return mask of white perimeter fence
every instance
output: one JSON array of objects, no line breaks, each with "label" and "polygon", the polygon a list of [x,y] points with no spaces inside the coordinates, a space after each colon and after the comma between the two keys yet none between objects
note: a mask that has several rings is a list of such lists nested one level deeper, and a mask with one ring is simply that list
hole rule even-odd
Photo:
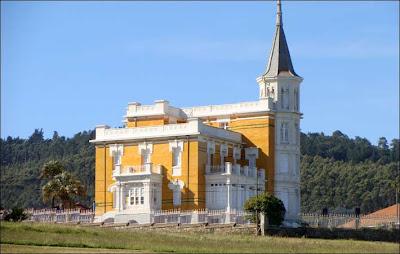
[{"label": "white perimeter fence", "polygon": [[92,210],[76,209],[66,209],[62,210],[52,209],[42,209],[38,210],[32,209],[27,209],[26,212],[28,216],[31,221],[40,222],[46,222],[69,223],[92,223],[94,219],[94,213]]},{"label": "white perimeter fence", "polygon": [[[249,219],[251,214],[241,211],[232,210],[228,212],[225,210],[211,210],[206,209],[202,210],[191,210],[187,211],[177,210],[173,210],[153,211],[150,213],[151,223],[178,223],[183,224],[206,223],[212,224],[221,223],[219,224],[228,223],[246,224],[250,223]],[[358,216],[347,214],[331,214],[327,215],[313,214],[302,214],[299,216],[301,221],[311,227],[332,228],[353,228],[353,229],[369,227],[376,228],[393,228],[400,225],[398,216],[382,216],[362,215]],[[55,210],[57,209],[44,209],[40,210],[28,209],[26,211],[31,221],[42,222],[73,223],[92,223],[94,220],[94,214],[93,210],[75,209]],[[112,220],[108,222],[114,222]]]},{"label": "white perimeter fence", "polygon": [[[224,210],[209,210],[206,209],[202,210],[185,211],[177,210],[151,211],[151,223],[179,223],[183,224],[202,223],[231,223],[244,224],[249,223],[249,214],[242,211],[234,211],[227,212]],[[25,210],[31,221],[40,222],[74,223],[92,223],[94,220],[94,213],[92,210],[74,209],[56,210],[58,209],[42,209],[40,210],[30,209]]]},{"label": "white perimeter fence", "polygon": [[310,227],[333,228],[348,228],[352,229],[363,228],[392,228],[399,227],[399,218],[395,215],[361,215],[357,216],[353,214],[330,214],[326,215],[314,214],[301,214],[300,217],[303,222],[307,223]]}]

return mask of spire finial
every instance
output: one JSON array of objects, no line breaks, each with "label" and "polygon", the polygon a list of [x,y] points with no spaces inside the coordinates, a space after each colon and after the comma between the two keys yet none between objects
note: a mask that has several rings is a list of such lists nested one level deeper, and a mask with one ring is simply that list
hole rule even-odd
[{"label": "spire finial", "polygon": [[277,26],[281,26],[282,24],[282,17],[281,4],[281,0],[277,0],[277,11],[276,24]]}]

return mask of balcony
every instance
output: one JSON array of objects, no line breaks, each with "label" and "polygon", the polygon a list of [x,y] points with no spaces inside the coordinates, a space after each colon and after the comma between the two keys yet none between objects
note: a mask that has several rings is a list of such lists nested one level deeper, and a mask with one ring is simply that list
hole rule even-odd
[{"label": "balcony", "polygon": [[154,165],[151,163],[146,163],[148,164],[138,165],[131,165],[126,166],[116,165],[114,170],[113,171],[113,176],[115,177],[124,176],[145,175],[149,175],[156,174],[161,175],[162,173],[162,166],[160,165]]},{"label": "balcony", "polygon": [[256,173],[257,174],[259,179],[264,179],[265,177],[265,170],[263,169],[250,168],[247,166],[242,166],[238,164],[231,165],[233,164],[229,162],[226,162],[225,165],[206,165],[206,174],[209,175],[233,175],[250,177],[255,178],[257,177]]}]

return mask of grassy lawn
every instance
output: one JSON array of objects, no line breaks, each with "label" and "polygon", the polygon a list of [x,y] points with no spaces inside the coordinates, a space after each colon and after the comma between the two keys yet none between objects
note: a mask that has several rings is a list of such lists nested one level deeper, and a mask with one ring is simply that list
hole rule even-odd
[{"label": "grassy lawn", "polygon": [[25,245],[5,244],[0,244],[0,253],[111,253],[109,252],[118,253],[142,253],[131,250],[117,249],[112,249],[90,248],[67,247],[63,247],[41,246]]},{"label": "grassy lawn", "polygon": [[[11,252],[16,252],[21,248],[24,253],[37,251],[42,253],[47,252],[74,252],[73,250],[80,252],[94,248],[96,253],[102,253],[97,249],[109,249],[104,252],[120,252],[124,250],[130,250],[136,252],[161,252],[224,253],[228,252],[235,253],[274,253],[278,252],[291,253],[390,253],[398,253],[399,247],[396,243],[373,242],[346,240],[329,240],[294,238],[266,237],[256,237],[252,235],[200,233],[189,232],[175,233],[160,232],[143,230],[142,231],[109,229],[105,228],[85,228],[74,225],[66,225],[19,223],[13,223],[1,222],[1,233],[2,253]],[[67,248],[50,248],[55,247],[69,247]],[[75,248],[85,248],[80,250]]]}]

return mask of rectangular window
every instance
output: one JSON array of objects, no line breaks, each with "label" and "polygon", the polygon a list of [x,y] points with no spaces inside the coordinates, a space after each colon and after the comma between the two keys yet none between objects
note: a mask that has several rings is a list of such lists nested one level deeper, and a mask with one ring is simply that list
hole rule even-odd
[{"label": "rectangular window", "polygon": [[172,151],[172,166],[175,167],[180,167],[181,165],[181,153],[180,148],[173,148]]},{"label": "rectangular window", "polygon": [[132,190],[129,190],[129,195],[130,205],[134,205],[135,203],[135,199],[134,201],[135,196],[134,193],[134,189],[130,189]]},{"label": "rectangular window", "polygon": [[142,150],[142,165],[149,164],[151,163],[151,155],[149,150],[147,148],[146,150]]},{"label": "rectangular window", "polygon": [[144,188],[142,188],[144,187],[140,188],[140,204],[142,204],[143,206],[144,202]]},{"label": "rectangular window", "polygon": [[129,202],[131,206],[139,205],[143,205],[144,203],[144,189],[143,187],[141,188],[136,187],[129,190]]},{"label": "rectangular window", "polygon": [[118,154],[117,154],[113,157],[114,165],[120,165],[121,163],[121,156]]},{"label": "rectangular window", "polygon": [[287,122],[283,122],[282,124],[281,122],[281,126],[280,133],[281,143],[289,143],[289,131],[288,124]]},{"label": "rectangular window", "polygon": [[172,175],[175,176],[180,176],[181,174],[181,158],[182,153],[179,147],[176,147],[172,149]]}]

